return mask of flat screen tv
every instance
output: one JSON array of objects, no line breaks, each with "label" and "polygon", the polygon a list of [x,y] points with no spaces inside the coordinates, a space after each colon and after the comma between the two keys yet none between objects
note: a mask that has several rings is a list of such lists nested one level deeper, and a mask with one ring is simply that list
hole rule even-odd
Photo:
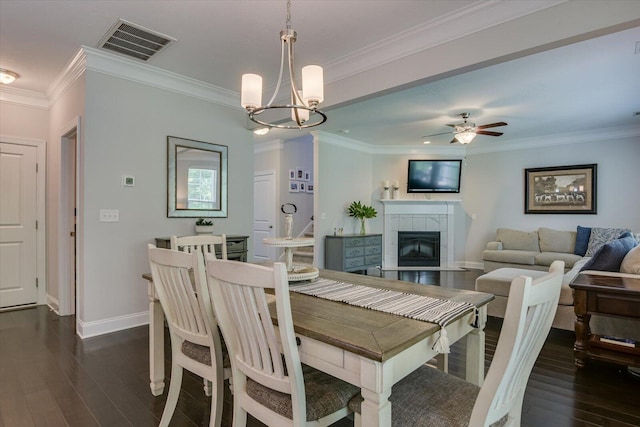
[{"label": "flat screen tv", "polygon": [[460,193],[460,183],[462,160],[408,160],[408,181],[407,193]]}]

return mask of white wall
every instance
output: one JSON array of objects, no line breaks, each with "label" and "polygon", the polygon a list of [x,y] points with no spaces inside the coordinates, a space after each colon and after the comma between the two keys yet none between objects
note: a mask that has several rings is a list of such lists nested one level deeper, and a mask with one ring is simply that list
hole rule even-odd
[{"label": "white wall", "polygon": [[[542,226],[562,230],[575,230],[576,226],[619,227],[640,231],[640,199],[637,195],[640,182],[640,142],[637,137],[614,139],[604,138],[596,141],[555,145],[547,147],[467,155],[462,184],[464,189],[463,205],[466,213],[467,229],[465,258],[467,262],[479,262],[487,241],[494,240],[496,228],[503,227],[532,231]],[[597,163],[597,215],[535,214],[524,214],[524,168],[588,164]],[[471,219],[473,212],[477,217],[476,221]]]},{"label": "white wall", "polygon": [[[82,335],[86,336],[146,322],[148,306],[145,283],[140,275],[149,271],[146,244],[154,242],[154,237],[193,234],[194,218],[167,218],[167,136],[175,136],[228,146],[228,218],[216,218],[213,222],[218,233],[250,235],[252,224],[253,153],[252,134],[244,129],[244,117],[241,111],[92,71],[86,71],[86,117],[84,129],[84,186],[83,197],[84,227],[81,231],[84,237],[83,311],[78,318]],[[119,209],[121,220],[117,223],[99,222],[99,209]],[[135,187],[122,187],[122,178],[125,174],[135,176]]]},{"label": "white wall", "polygon": [[[373,190],[373,161],[370,153],[352,148],[345,148],[344,139],[333,135],[320,132],[313,132],[314,138],[314,156],[316,177],[315,182],[315,229],[316,243],[314,251],[314,261],[316,266],[323,268],[324,264],[324,235],[333,235],[334,229],[342,227],[345,234],[359,233],[359,220],[349,217],[346,211],[352,201],[360,201],[368,205],[374,205],[379,196],[377,190]],[[367,220],[368,233],[380,233],[382,229],[381,211],[377,209],[379,214],[376,219]]]}]

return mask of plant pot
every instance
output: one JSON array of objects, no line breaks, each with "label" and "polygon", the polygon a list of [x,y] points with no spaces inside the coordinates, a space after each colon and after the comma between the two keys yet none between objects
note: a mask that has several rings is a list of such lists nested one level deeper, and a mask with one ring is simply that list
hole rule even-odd
[{"label": "plant pot", "polygon": [[360,218],[361,224],[360,233],[361,235],[365,235],[366,234],[365,223],[365,218]]},{"label": "plant pot", "polygon": [[214,225],[195,225],[195,233],[198,234],[213,234],[214,229]]}]

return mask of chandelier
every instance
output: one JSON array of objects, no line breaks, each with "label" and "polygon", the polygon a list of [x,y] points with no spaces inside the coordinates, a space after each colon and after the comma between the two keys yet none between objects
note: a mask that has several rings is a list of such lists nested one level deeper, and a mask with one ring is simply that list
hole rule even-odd
[{"label": "chandelier", "polygon": [[[327,120],[327,116],[316,107],[324,100],[323,79],[323,68],[316,65],[309,65],[302,68],[302,87],[299,91],[295,83],[294,62],[294,45],[297,35],[290,25],[290,0],[287,0],[287,6],[286,29],[280,32],[281,48],[281,59],[279,76],[274,94],[266,105],[262,105],[262,76],[255,74],[243,74],[242,78],[241,99],[241,106],[246,109],[250,120],[268,128],[295,129],[309,128],[320,125]],[[288,69],[291,86],[290,104],[273,104],[278,94],[281,84],[285,61],[285,52],[288,59]],[[270,121],[261,115],[269,110],[288,110],[293,124],[289,121],[282,123],[282,119]]]}]

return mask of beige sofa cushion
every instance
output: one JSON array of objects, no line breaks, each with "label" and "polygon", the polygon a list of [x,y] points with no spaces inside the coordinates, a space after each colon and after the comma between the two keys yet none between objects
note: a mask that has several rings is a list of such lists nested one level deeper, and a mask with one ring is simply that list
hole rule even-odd
[{"label": "beige sofa cushion", "polygon": [[498,228],[497,231],[496,240],[502,242],[504,250],[540,251],[538,240],[538,231],[528,232],[503,228]]},{"label": "beige sofa cushion", "polygon": [[624,258],[621,264],[620,268],[620,272],[625,273],[636,274],[640,275],[640,244],[629,251]]},{"label": "beige sofa cushion", "polygon": [[539,252],[535,251],[513,250],[484,250],[482,257],[484,261],[490,261],[516,264],[531,265],[535,265],[536,256],[540,254]]},{"label": "beige sofa cushion", "polygon": [[543,266],[549,266],[556,260],[560,260],[565,262],[565,268],[569,269],[573,267],[576,262],[583,258],[578,255],[572,253],[556,252],[543,252],[535,257],[535,264]]},{"label": "beige sofa cushion", "polygon": [[[564,231],[551,229],[549,228],[542,227],[538,228],[540,252],[547,252],[568,253],[573,254],[575,249],[576,235],[576,231]],[[543,264],[547,266],[551,264]]]}]

